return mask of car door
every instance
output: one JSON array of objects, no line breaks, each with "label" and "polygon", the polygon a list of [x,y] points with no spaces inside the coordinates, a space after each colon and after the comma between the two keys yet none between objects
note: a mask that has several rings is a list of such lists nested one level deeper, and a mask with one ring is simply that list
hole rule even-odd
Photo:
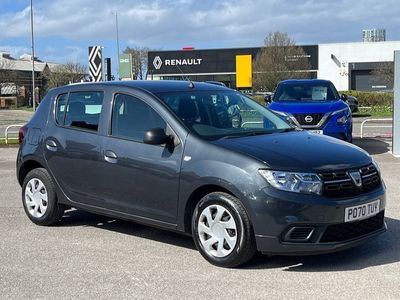
[{"label": "car door", "polygon": [[[116,93],[113,100],[111,121],[109,135],[103,138],[102,149],[102,163],[103,167],[101,172],[102,180],[101,188],[109,208],[128,214],[170,223],[176,223],[176,218],[178,201],[179,175],[183,151],[183,147],[176,135],[171,128],[155,109],[146,102],[131,94]],[[165,145],[152,145],[143,143],[144,132],[153,128],[164,128],[168,134],[174,134],[176,142],[173,148]]]},{"label": "car door", "polygon": [[104,91],[78,91],[76,92],[68,92],[58,95],[55,103],[54,114],[54,118],[50,118],[47,131],[47,135],[44,142],[44,148],[45,158],[50,171],[61,188],[68,198],[75,202],[92,205],[101,205],[102,201],[101,190],[99,189],[98,164],[101,157],[100,148],[100,137],[98,134],[99,125],[101,122],[101,113],[103,105]]}]

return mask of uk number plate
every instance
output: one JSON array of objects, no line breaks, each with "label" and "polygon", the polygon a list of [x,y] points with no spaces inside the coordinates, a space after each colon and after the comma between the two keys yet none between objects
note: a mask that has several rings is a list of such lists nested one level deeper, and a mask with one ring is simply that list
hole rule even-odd
[{"label": "uk number plate", "polygon": [[323,130],[309,130],[310,133],[319,134],[323,134]]},{"label": "uk number plate", "polygon": [[356,206],[350,207],[345,208],[345,222],[350,222],[352,221],[364,219],[375,215],[379,213],[380,204],[380,200],[377,200],[372,202]]}]

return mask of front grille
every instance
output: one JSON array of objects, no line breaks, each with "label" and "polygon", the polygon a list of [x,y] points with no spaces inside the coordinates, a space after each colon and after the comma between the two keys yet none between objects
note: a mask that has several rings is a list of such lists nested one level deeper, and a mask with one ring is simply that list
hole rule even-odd
[{"label": "front grille", "polygon": [[[340,198],[349,197],[362,194],[370,191],[378,187],[381,181],[379,174],[377,170],[373,164],[360,168],[357,170],[349,170],[333,172],[326,172],[318,174],[323,182],[324,188],[323,195],[329,197],[336,198]],[[362,182],[362,186],[358,188],[348,174],[352,171],[359,171],[361,176]]]},{"label": "front grille", "polygon": [[320,122],[324,115],[324,113],[311,113],[307,114],[293,114],[293,115],[296,119],[300,125],[305,126],[315,126]]},{"label": "front grille", "polygon": [[354,222],[350,223],[345,223],[333,225],[328,226],[320,240],[321,243],[339,242],[348,240],[362,236],[373,232],[378,230],[382,228],[384,224],[384,210],[377,215],[364,220]]}]

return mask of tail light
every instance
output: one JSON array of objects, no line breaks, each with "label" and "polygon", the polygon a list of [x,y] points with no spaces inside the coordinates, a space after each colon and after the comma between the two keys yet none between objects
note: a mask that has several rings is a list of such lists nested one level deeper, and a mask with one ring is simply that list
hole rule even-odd
[{"label": "tail light", "polygon": [[25,125],[23,126],[19,129],[18,135],[18,139],[20,145],[21,144],[25,137],[27,133],[28,127]]}]

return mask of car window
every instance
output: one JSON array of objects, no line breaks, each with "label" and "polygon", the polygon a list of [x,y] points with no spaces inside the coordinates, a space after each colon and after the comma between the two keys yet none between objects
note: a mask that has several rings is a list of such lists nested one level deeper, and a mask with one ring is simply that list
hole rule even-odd
[{"label": "car window", "polygon": [[274,96],[274,101],[318,101],[335,100],[339,98],[339,96],[336,90],[332,84],[328,83],[285,83],[279,85],[276,92]]},{"label": "car window", "polygon": [[227,90],[207,91],[173,92],[161,92],[156,94],[175,114],[191,131],[204,138],[213,140],[223,137],[235,135],[236,136],[252,134],[264,134],[285,130],[291,128],[288,124],[266,108],[258,104],[253,100],[238,92],[226,89]]},{"label": "car window", "polygon": [[155,128],[161,128],[166,129],[166,122],[146,103],[132,96],[123,94],[118,94],[115,96],[112,117],[111,135],[113,136],[136,140],[137,141],[143,141],[144,133],[148,130]]},{"label": "car window", "polygon": [[55,119],[56,117],[56,123],[60,125],[62,125],[64,119],[65,109],[68,97],[68,94],[65,93],[58,96],[57,101]]},{"label": "car window", "polygon": [[69,96],[66,113],[64,124],[64,126],[81,128],[83,129],[97,131],[99,122],[100,114],[102,109],[103,97],[103,92],[74,92],[69,94]]}]

